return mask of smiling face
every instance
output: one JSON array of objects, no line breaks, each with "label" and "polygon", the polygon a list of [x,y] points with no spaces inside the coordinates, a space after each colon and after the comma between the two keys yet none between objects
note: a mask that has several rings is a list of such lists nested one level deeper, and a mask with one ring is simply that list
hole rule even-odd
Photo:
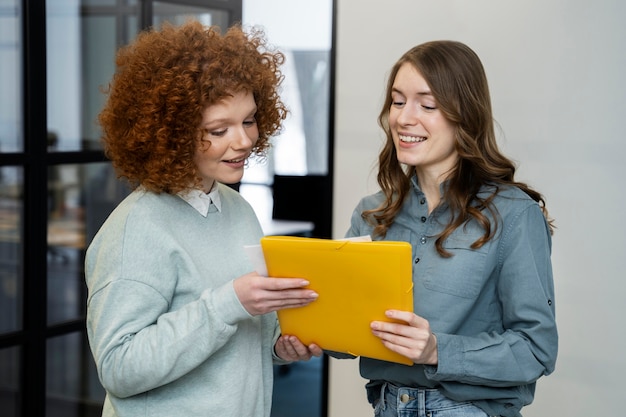
[{"label": "smiling face", "polygon": [[389,125],[396,150],[398,161],[407,165],[414,166],[420,181],[427,178],[436,180],[440,182],[444,180],[446,175],[456,164],[458,157],[455,147],[455,128],[444,116],[440,110],[427,82],[414,66],[405,62],[399,69],[393,83],[391,94],[391,106],[389,110]]},{"label": "smiling face", "polygon": [[240,92],[217,103],[209,106],[203,112],[202,117],[201,128],[204,132],[195,154],[194,160],[202,180],[202,189],[206,192],[210,191],[215,181],[230,184],[240,181],[243,175],[245,163],[258,139],[259,134],[255,116],[257,108],[252,92]]}]

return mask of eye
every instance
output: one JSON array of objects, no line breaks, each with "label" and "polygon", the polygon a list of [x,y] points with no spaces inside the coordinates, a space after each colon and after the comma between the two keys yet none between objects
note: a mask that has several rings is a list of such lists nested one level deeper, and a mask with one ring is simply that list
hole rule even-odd
[{"label": "eye", "polygon": [[244,120],[243,125],[246,126],[252,126],[256,124],[257,122],[257,121],[255,117],[254,117]]},{"label": "eye", "polygon": [[206,132],[211,136],[216,137],[221,137],[225,135],[227,131],[227,129],[223,129],[219,130],[215,130]]},{"label": "eye", "polygon": [[426,111],[434,111],[438,109],[438,104],[437,102],[432,95],[433,94],[425,94],[425,95],[419,98],[419,103],[422,108]]},{"label": "eye", "polygon": [[394,88],[391,92],[390,96],[391,100],[391,106],[399,108],[404,106],[406,103],[406,99],[405,95],[401,93]]}]

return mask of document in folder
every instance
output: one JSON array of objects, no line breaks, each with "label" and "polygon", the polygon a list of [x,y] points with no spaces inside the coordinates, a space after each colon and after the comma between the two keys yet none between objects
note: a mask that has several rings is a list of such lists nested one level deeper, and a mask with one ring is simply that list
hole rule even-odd
[{"label": "document in folder", "polygon": [[389,309],[413,311],[411,246],[408,242],[382,241],[363,242],[282,236],[270,236],[260,239],[268,274],[272,277],[294,277],[307,279],[310,283],[309,287],[319,293],[319,299],[304,307],[281,310],[277,312],[283,334],[295,335],[305,344],[314,343],[327,350],[411,365],[411,360],[386,348],[379,339],[371,333],[370,324],[374,320],[391,322],[384,314]]}]

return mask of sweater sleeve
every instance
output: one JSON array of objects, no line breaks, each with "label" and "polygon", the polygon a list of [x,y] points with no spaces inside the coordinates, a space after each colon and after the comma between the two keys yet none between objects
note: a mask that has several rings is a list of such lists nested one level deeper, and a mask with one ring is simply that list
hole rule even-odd
[{"label": "sweater sleeve", "polygon": [[437,333],[439,365],[426,367],[426,374],[430,379],[438,381],[452,381],[476,385],[500,387],[521,385],[536,381],[540,376],[549,374],[554,370],[557,353],[558,341],[555,318],[554,293],[550,254],[550,236],[545,219],[538,206],[531,205],[514,219],[504,231],[499,247],[499,263],[498,292],[503,318],[503,331],[466,336]]},{"label": "sweater sleeve", "polygon": [[243,320],[248,321],[252,318],[237,299],[232,279],[224,278],[219,284],[209,285],[204,271],[194,271],[188,254],[166,238],[167,230],[152,223],[136,226],[142,222],[135,219],[131,231],[124,215],[111,219],[91,245],[86,255],[86,272],[89,291],[87,314],[87,329],[90,343],[102,385],[111,394],[122,399],[163,386],[193,371],[208,360],[233,338]]},{"label": "sweater sleeve", "polygon": [[[236,323],[228,323],[223,320],[219,305],[227,305],[226,300],[235,297],[231,281],[219,288],[205,290],[200,299],[172,312],[167,312],[167,302],[155,289],[141,282],[129,280],[118,280],[109,284],[91,297],[89,307],[88,328],[94,354],[102,384],[111,393],[122,398],[138,394],[168,383],[193,370],[227,342],[237,329]],[[247,314],[243,311],[239,313],[243,319]],[[114,309],[117,314],[109,314]]]}]

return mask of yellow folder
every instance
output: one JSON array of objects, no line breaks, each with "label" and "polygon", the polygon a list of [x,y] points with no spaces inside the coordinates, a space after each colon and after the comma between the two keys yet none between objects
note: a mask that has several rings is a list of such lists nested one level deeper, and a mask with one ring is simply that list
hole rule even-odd
[{"label": "yellow folder", "polygon": [[327,350],[412,365],[409,359],[386,348],[378,338],[371,333],[370,324],[374,320],[391,322],[384,314],[387,309],[413,311],[411,246],[408,242],[382,241],[361,242],[286,236],[268,236],[260,239],[268,273],[272,277],[294,277],[307,279],[310,283],[309,287],[319,293],[319,298],[305,307],[281,310],[277,313],[283,334],[295,335],[305,344],[314,343]]}]

